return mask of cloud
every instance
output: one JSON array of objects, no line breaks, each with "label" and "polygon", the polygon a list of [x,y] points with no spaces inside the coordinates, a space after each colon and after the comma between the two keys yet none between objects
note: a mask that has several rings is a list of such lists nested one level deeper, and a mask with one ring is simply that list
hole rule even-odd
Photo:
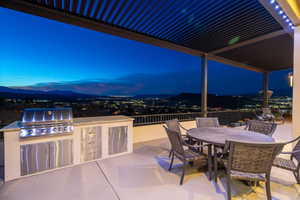
[{"label": "cloud", "polygon": [[[129,96],[143,94],[178,94],[183,92],[200,93],[201,90],[200,71],[189,71],[173,72],[158,74],[133,74],[121,77],[113,80],[99,79],[79,80],[67,82],[57,82],[41,83],[29,86],[18,87],[16,88],[23,89],[50,91],[56,90],[63,91],[69,91],[86,94],[105,95],[124,95]],[[209,73],[208,90],[211,93],[216,93],[220,95],[229,94],[241,94],[256,93],[260,90],[262,85],[262,77],[260,74],[247,72],[243,73],[228,70],[228,71],[221,73]],[[282,81],[272,84],[276,88],[283,85],[287,85],[282,78]],[[275,76],[281,77],[283,73],[279,73]]]},{"label": "cloud", "polygon": [[66,82],[55,82],[41,83],[29,86],[15,87],[13,88],[25,89],[30,90],[51,91],[55,90],[66,91],[71,91],[79,93],[87,94],[104,95],[127,95],[150,94],[177,94],[181,92],[200,92],[200,85],[199,77],[195,76],[195,72],[187,71],[185,72],[173,72],[161,74],[134,74],[126,76],[121,77],[114,80],[95,79],[89,80],[82,80]]}]

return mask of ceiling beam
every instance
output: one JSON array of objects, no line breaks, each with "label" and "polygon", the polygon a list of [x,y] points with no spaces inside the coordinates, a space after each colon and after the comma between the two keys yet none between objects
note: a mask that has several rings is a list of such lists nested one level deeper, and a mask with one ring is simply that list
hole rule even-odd
[{"label": "ceiling beam", "polygon": [[[208,54],[204,52],[179,45],[143,34],[130,31],[129,30],[114,26],[98,21],[85,17],[70,13],[48,8],[37,4],[32,3],[22,0],[0,0],[0,6],[11,9],[23,12],[50,19],[69,24],[78,26],[92,30],[105,33],[140,42],[156,46],[173,50],[192,55],[197,56],[203,56]],[[246,69],[258,72],[266,72],[261,68],[241,63],[220,57],[213,55],[208,55],[209,59],[229,65]]]},{"label": "ceiling beam", "polygon": [[232,45],[224,47],[224,48],[217,49],[210,52],[208,53],[213,54],[217,54],[231,50],[248,45],[252,44],[265,40],[273,38],[281,35],[286,34],[286,31],[282,30],[278,30],[280,31],[277,31],[261,36],[248,40]]},{"label": "ceiling beam", "polygon": [[264,70],[261,68],[246,64],[238,62],[228,59],[218,56],[212,55],[213,54],[208,54],[208,58],[209,60],[213,60],[217,62],[220,62],[225,64],[234,66],[249,70],[257,72],[267,72],[267,70]]}]

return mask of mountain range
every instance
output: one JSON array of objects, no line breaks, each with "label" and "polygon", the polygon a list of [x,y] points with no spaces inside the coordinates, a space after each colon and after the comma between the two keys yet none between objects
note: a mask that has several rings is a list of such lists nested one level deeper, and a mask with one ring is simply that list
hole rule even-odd
[{"label": "mountain range", "polygon": [[[66,99],[71,98],[69,99],[80,98],[84,99],[87,98],[92,98],[109,96],[111,95],[101,95],[87,94],[79,93],[67,90],[47,90],[47,91],[27,89],[13,88],[8,87],[0,86],[0,98],[22,98],[51,99]],[[179,98],[181,98],[179,94],[145,94],[147,95],[133,95],[134,97],[139,98],[168,98],[172,99],[172,97],[176,96],[177,100],[182,100]],[[292,88],[288,88],[284,89],[281,89],[273,90],[274,94],[273,96],[291,96],[292,94]],[[200,94],[186,93],[180,93],[180,94],[184,94],[183,97],[186,98],[190,99],[191,101],[195,100],[195,102],[199,102],[199,98],[198,95]],[[240,96],[257,96],[257,94],[244,94]],[[225,97],[231,95],[223,95],[222,97],[223,101]],[[217,96],[215,95],[211,94],[207,97],[210,98],[210,96]]]},{"label": "mountain range", "polygon": [[31,90],[12,88],[0,86],[0,98],[25,98],[48,99],[59,99],[78,98],[92,98],[99,97],[96,95],[92,95],[77,93],[70,91],[57,90],[47,91],[43,91]]}]

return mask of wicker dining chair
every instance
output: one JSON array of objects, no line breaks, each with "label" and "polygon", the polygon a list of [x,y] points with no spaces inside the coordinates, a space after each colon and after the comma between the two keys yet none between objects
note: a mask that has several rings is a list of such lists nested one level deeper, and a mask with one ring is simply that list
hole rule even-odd
[{"label": "wicker dining chair", "polygon": [[219,126],[219,122],[218,118],[210,117],[199,117],[197,118],[196,119],[196,124],[197,128],[213,127],[219,127],[220,125]]},{"label": "wicker dining chair", "polygon": [[246,125],[245,129],[249,131],[257,132],[263,134],[270,136],[272,136],[274,133],[277,127],[277,124],[275,123],[268,122],[256,120],[249,120]]},{"label": "wicker dining chair", "polygon": [[279,154],[288,155],[289,155],[289,159],[287,159],[280,157],[276,157],[273,163],[273,166],[283,169],[293,172],[293,174],[298,184],[300,184],[300,173],[299,175],[300,167],[300,136],[284,144],[288,144],[293,143],[297,141],[297,142],[293,149],[292,148],[292,152],[282,152]]},{"label": "wicker dining chair", "polygon": [[[214,117],[198,117],[194,120],[196,120],[196,124],[197,128],[211,128],[209,127],[215,128],[220,127],[220,126],[218,118]],[[203,148],[200,148],[200,151],[203,152]],[[203,145],[203,142],[198,143],[201,145]]]},{"label": "wicker dining chair", "polygon": [[263,107],[261,110],[261,114],[256,114],[256,117],[260,120],[264,121],[273,122],[274,124],[275,120],[275,117],[270,108],[268,107]]},{"label": "wicker dining chair", "polygon": [[[192,162],[200,159],[206,160],[206,155],[200,152],[196,152],[191,149],[184,149],[184,146],[190,146],[190,145],[184,142],[184,141],[181,136],[180,133],[177,132],[177,131],[174,131],[164,126],[171,144],[171,149],[172,149],[172,157],[171,157],[171,162],[168,170],[170,171],[172,170],[174,159],[175,157],[178,158],[183,164],[182,174],[180,179],[180,185],[182,185],[185,174],[186,166],[189,162]],[[191,147],[194,147],[194,146],[191,146]]]},{"label": "wicker dining chair", "polygon": [[[185,143],[183,144],[187,144],[192,145],[196,144],[196,141],[194,140],[190,137],[189,136],[182,133],[181,129],[185,131],[189,131],[181,125],[178,120],[179,119],[171,119],[173,120],[169,120],[165,122],[165,123],[167,127],[167,128],[180,134]],[[170,150],[169,157],[171,157],[172,151],[173,150]]]},{"label": "wicker dining chair", "polygon": [[248,143],[237,141],[226,141],[224,152],[230,152],[225,154],[229,157],[222,159],[224,165],[226,169],[227,189],[227,199],[230,200],[231,198],[231,179],[233,178],[252,181],[256,182],[261,181],[266,181],[266,189],[267,199],[270,200],[272,199],[271,195],[270,184],[270,175],[273,162],[276,156],[284,147],[285,143]]},{"label": "wicker dining chair", "polygon": [[175,131],[181,134],[182,136],[182,132],[181,129],[184,129],[182,130],[187,131],[187,129],[182,126],[180,125],[182,124],[180,124],[178,119],[173,119],[171,120],[165,121],[166,126],[170,129],[170,130]]}]

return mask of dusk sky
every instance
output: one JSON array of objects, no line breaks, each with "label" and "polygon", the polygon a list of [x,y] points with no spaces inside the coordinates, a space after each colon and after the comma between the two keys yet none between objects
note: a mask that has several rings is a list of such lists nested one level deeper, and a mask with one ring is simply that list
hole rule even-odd
[{"label": "dusk sky", "polygon": [[[200,58],[170,50],[157,47],[109,35],[54,21],[6,9],[0,8],[0,22],[1,28],[0,47],[0,86],[13,87],[17,86],[28,89],[45,90],[71,90],[75,92],[112,95],[113,94],[131,95],[138,94],[170,94],[184,92],[200,93]],[[241,94],[256,93],[261,89],[262,81],[262,75],[258,73],[209,61],[209,92],[220,94]],[[288,87],[287,76],[288,70],[271,73],[270,89],[283,89]]]}]

